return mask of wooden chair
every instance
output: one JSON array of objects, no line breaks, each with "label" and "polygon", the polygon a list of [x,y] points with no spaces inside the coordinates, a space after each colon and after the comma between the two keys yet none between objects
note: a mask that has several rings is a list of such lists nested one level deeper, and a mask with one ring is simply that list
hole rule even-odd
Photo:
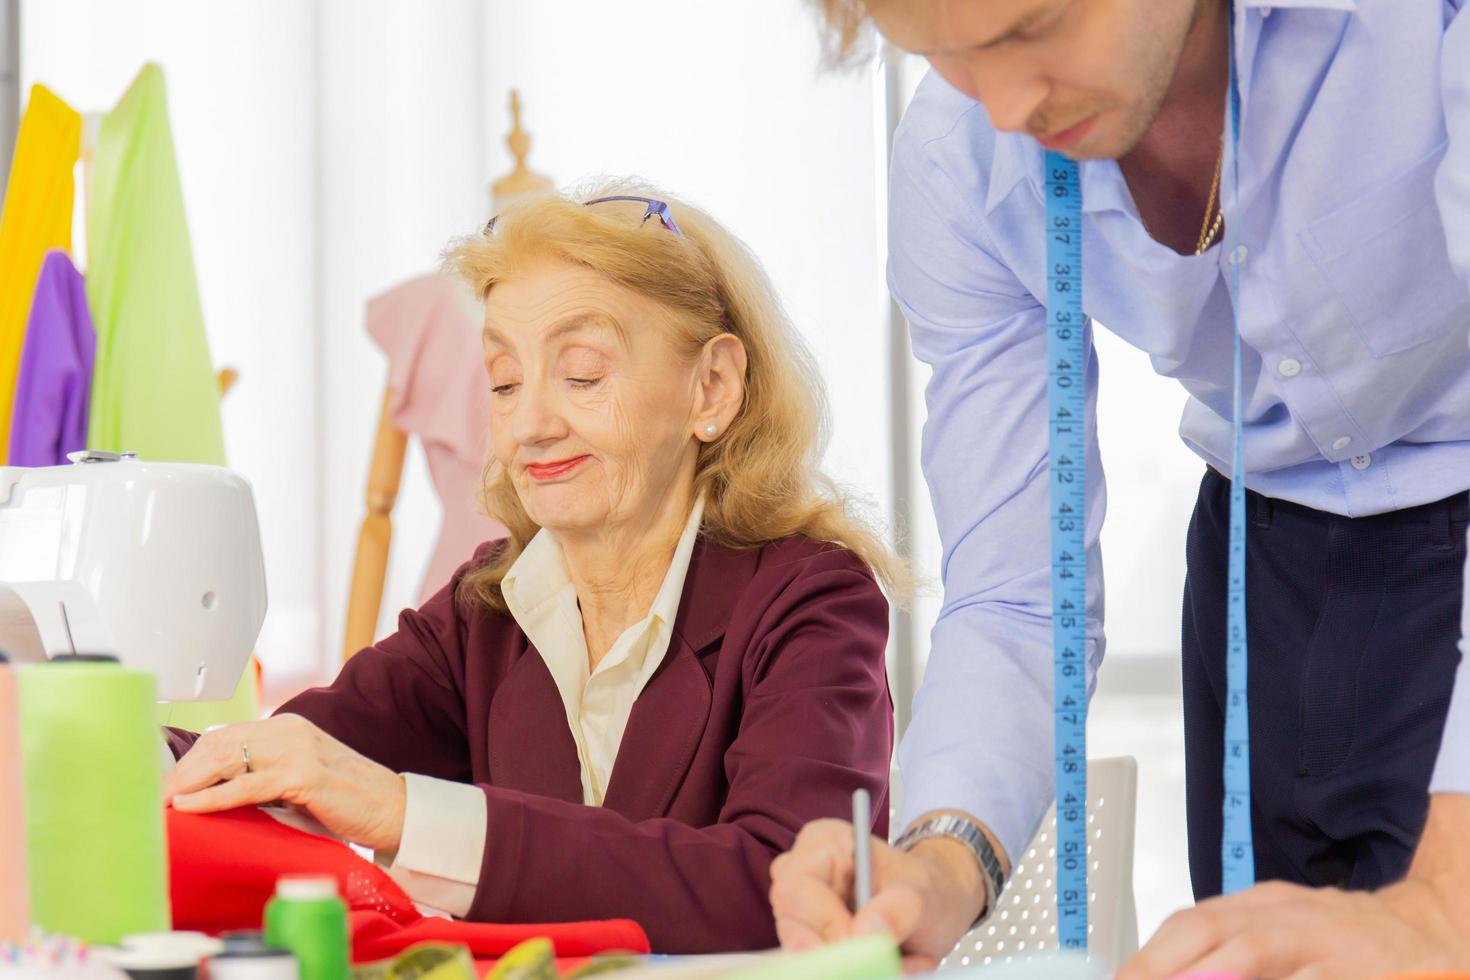
[{"label": "wooden chair", "polygon": [[359,533],[350,587],[342,655],[344,663],[352,654],[374,642],[381,607],[392,536],[391,515],[399,492],[408,436],[391,422],[392,390],[387,388],[382,399],[374,445],[369,467],[365,498],[366,510]]}]

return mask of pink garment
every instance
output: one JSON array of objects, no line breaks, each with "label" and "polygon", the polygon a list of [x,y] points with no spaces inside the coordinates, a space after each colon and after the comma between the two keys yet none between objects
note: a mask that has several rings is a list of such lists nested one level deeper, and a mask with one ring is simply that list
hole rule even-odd
[{"label": "pink garment", "polygon": [[371,299],[367,304],[366,329],[389,360],[390,412],[394,425],[421,440],[433,482],[443,505],[443,523],[420,589],[421,602],[445,586],[458,566],[470,559],[479,543],[505,536],[504,526],[478,512],[478,500],[486,451],[489,395],[475,302],[462,285],[445,274],[431,274],[408,280]]}]

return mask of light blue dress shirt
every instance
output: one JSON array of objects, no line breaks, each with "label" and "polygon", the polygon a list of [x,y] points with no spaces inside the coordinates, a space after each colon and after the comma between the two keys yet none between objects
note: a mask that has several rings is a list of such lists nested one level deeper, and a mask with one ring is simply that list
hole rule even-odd
[{"label": "light blue dress shirt", "polygon": [[[1430,502],[1470,488],[1470,18],[1458,0],[1237,0],[1236,44],[1242,96],[1239,204],[1225,193],[1228,241],[1199,256],[1181,256],[1149,237],[1115,161],[1083,161],[1085,308],[1089,316],[1148,354],[1159,374],[1178,379],[1191,394],[1179,429],[1187,444],[1222,473],[1231,470],[1232,310],[1224,273],[1240,260],[1247,485],[1262,493],[1344,516],[1370,515]],[[1053,791],[1045,364],[1043,151],[1031,138],[994,131],[983,108],[932,74],[921,84],[897,134],[890,189],[890,288],[910,323],[914,353],[933,368],[921,454],[943,542],[944,603],[932,635],[932,652],[900,755],[905,787],[904,824],[930,809],[958,808],[986,822],[1014,858],[1033,835]],[[1463,657],[1433,788],[1470,793],[1470,657]],[[1106,499],[1094,428],[1089,428],[1089,662],[1094,673],[1103,653],[1101,564],[1097,544]],[[1089,409],[1096,405],[1096,355],[1088,364]]]}]

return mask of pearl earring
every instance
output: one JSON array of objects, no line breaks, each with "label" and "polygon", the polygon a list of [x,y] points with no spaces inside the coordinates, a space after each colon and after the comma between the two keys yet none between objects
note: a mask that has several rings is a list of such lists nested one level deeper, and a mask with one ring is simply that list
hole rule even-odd
[{"label": "pearl earring", "polygon": [[713,439],[719,429],[715,423],[708,423],[704,429],[705,435]]}]

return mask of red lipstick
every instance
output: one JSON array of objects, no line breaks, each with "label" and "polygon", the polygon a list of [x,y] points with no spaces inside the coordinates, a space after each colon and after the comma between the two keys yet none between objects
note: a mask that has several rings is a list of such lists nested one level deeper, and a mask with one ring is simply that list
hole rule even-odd
[{"label": "red lipstick", "polygon": [[531,478],[538,481],[549,481],[557,479],[570,473],[590,456],[584,455],[557,461],[527,464],[526,469]]}]

